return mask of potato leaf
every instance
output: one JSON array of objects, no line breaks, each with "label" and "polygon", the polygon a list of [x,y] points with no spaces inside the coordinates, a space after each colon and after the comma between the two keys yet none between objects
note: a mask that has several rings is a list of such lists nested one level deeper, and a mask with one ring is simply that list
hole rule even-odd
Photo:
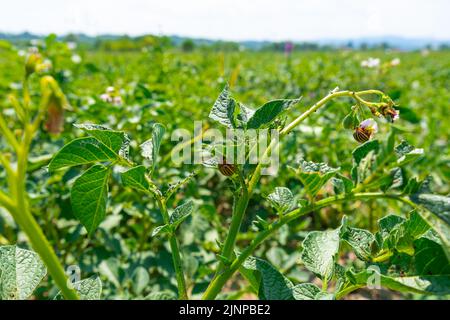
[{"label": "potato leaf", "polygon": [[[81,300],[100,300],[101,296],[102,288],[102,283],[99,277],[94,276],[89,278],[76,282],[72,284],[73,287],[78,294]],[[60,291],[55,297],[55,300],[63,300],[63,297]]]},{"label": "potato leaf", "polygon": [[152,126],[152,138],[141,144],[141,152],[142,156],[150,161],[152,170],[153,172],[157,163],[157,158],[159,153],[160,145],[161,147],[161,142],[165,132],[165,128],[162,124],[156,123]]},{"label": "potato leaf", "polygon": [[71,192],[71,201],[74,214],[78,220],[82,223],[90,235],[98,227],[105,217],[108,192],[108,179],[110,175],[110,168],[100,165],[94,165],[79,177],[78,177],[73,186]]},{"label": "potato leaf", "polygon": [[28,250],[22,249],[14,245],[10,246],[0,246],[0,294],[1,300],[23,300],[29,298],[46,274],[47,272],[46,268],[37,253]]},{"label": "potato leaf", "polygon": [[292,291],[294,286],[292,282],[278,271],[271,264],[264,260],[254,257],[250,257],[245,260],[241,268],[251,271],[248,275],[245,271],[240,273],[246,276],[252,278],[253,286],[257,286],[259,298],[263,300],[293,300],[293,293]]},{"label": "potato leaf", "polygon": [[122,183],[125,187],[129,187],[140,191],[147,192],[149,191],[150,185],[146,178],[145,173],[146,175],[146,169],[144,166],[140,165],[121,173],[121,179]]},{"label": "potato leaf", "polygon": [[296,104],[301,100],[299,99],[281,99],[277,100],[269,101],[255,111],[251,118],[247,121],[247,129],[258,129],[267,127],[271,123],[279,116],[291,107]]},{"label": "potato leaf", "polygon": [[65,145],[53,158],[49,164],[49,170],[53,171],[61,168],[94,163],[103,162],[111,162],[119,159],[119,156],[111,149],[94,137],[85,137],[83,138],[79,138],[72,141]]}]

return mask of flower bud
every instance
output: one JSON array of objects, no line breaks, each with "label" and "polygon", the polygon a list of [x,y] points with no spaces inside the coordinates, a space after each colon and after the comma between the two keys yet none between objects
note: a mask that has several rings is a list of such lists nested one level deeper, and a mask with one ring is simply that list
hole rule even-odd
[{"label": "flower bud", "polygon": [[42,59],[41,55],[37,52],[31,52],[27,57],[25,65],[25,69],[26,75],[27,77],[34,73],[38,70],[38,66],[42,63]]},{"label": "flower bud", "polygon": [[394,109],[392,106],[388,105],[382,105],[384,106],[380,107],[380,112],[389,122],[393,122],[399,119],[399,110]]},{"label": "flower bud", "polygon": [[50,76],[46,76],[41,79],[41,86],[43,103],[43,107],[46,107],[47,111],[47,120],[45,124],[45,127],[48,132],[52,134],[59,134],[63,130],[64,118],[64,110],[68,105],[66,98],[55,79]]}]

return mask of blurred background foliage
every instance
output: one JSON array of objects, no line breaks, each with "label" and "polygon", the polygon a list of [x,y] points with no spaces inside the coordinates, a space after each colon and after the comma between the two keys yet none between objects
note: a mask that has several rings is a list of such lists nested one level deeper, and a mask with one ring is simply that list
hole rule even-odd
[{"label": "blurred background foliage", "polygon": [[[404,52],[382,47],[364,50],[319,48],[306,44],[296,47],[292,53],[286,52],[281,44],[269,45],[258,51],[244,50],[235,43],[218,42],[212,45],[200,45],[186,40],[174,46],[168,38],[149,36],[136,39],[124,38],[85,43],[73,36],[61,39],[51,35],[43,39],[11,43],[0,39],[0,103],[3,114],[14,116],[11,97],[21,97],[25,58],[30,46],[37,47],[40,53],[52,66],[48,70],[32,77],[32,101],[39,102],[39,75],[50,74],[57,80],[71,105],[65,113],[64,131],[56,137],[41,129],[33,144],[28,188],[34,213],[64,265],[80,265],[83,278],[98,272],[103,280],[103,297],[114,299],[143,298],[156,291],[176,292],[176,283],[169,250],[164,240],[150,237],[151,231],[162,222],[153,200],[119,185],[117,172],[111,184],[107,218],[90,238],[72,215],[69,192],[71,184],[82,168],[73,168],[50,176],[45,167],[49,158],[66,143],[83,134],[72,124],[90,122],[127,132],[132,140],[131,158],[138,163],[142,160],[137,146],[150,137],[152,123],[161,122],[168,128],[161,150],[161,162],[156,181],[175,182],[195,169],[193,165],[174,166],[169,153],[177,143],[170,141],[170,132],[182,127],[193,133],[194,120],[201,120],[210,127],[216,126],[208,119],[209,110],[223,87],[229,83],[234,96],[248,106],[257,107],[270,99],[303,97],[299,105],[291,110],[288,117],[293,118],[336,87],[345,90],[379,89],[391,96],[398,105],[401,120],[392,125],[380,123],[379,139],[386,139],[389,130],[396,130],[398,143],[402,138],[425,151],[425,156],[404,174],[421,178],[431,176],[435,193],[449,194],[450,167],[449,146],[450,52],[445,50],[426,50],[414,52]],[[257,214],[270,221],[277,216],[263,197],[279,186],[287,186],[301,199],[302,187],[294,172],[287,168],[299,157],[341,168],[348,176],[352,165],[351,152],[358,144],[353,140],[351,132],[343,129],[341,122],[352,106],[349,98],[331,102],[283,141],[280,157],[281,166],[277,175],[264,177],[249,206],[238,243],[242,248],[254,237],[255,231],[251,224]],[[196,207],[194,214],[180,228],[179,235],[190,290],[195,298],[203,292],[210,279],[218,250],[216,240],[224,240],[231,213],[232,197],[229,184],[217,171],[200,167],[199,174],[170,201],[172,209],[185,199],[194,199]],[[308,230],[335,228],[345,213],[354,226],[373,229],[378,219],[389,213],[404,214],[409,208],[383,199],[337,205],[315,212],[282,228],[276,235],[259,248],[255,255],[267,259],[289,277],[300,283],[313,278],[298,262],[300,244]],[[18,244],[26,248],[26,239],[8,215],[0,208],[0,244]],[[237,276],[227,287],[222,297],[253,297],[247,294],[246,283]],[[103,101],[101,96],[111,85],[122,100],[115,104]],[[38,299],[57,292],[52,282],[44,282],[36,293]],[[363,67],[360,63],[370,57],[381,59],[379,66],[372,68]],[[388,292],[360,293],[369,297],[399,297]],[[349,264],[358,264],[357,258],[352,254],[341,257]],[[333,192],[330,186],[321,191],[319,198]],[[5,184],[4,173],[0,171],[0,188]],[[400,63],[391,63],[398,58]]]}]

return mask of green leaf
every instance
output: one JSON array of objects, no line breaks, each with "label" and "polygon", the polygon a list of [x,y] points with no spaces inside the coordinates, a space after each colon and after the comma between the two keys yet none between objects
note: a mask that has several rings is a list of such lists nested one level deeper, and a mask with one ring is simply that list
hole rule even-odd
[{"label": "green leaf", "polygon": [[104,276],[106,278],[117,288],[121,288],[120,273],[120,261],[116,258],[112,257],[102,261],[99,266],[99,270],[100,274]]},{"label": "green leaf", "polygon": [[229,128],[236,128],[236,114],[238,110],[237,102],[232,98],[229,89],[228,84],[223,90],[214,104],[210,112],[209,116],[212,120],[216,121]]},{"label": "green leaf", "polygon": [[351,193],[354,187],[354,185],[352,181],[346,177],[340,174],[336,174],[336,176],[332,178],[331,179],[334,189],[335,193],[338,194],[346,193]]},{"label": "green leaf", "polygon": [[280,213],[282,213],[288,210],[292,207],[294,201],[294,197],[292,193],[288,188],[282,187],[276,187],[274,192],[268,195],[267,199],[276,210]]},{"label": "green leaf", "polygon": [[166,224],[159,226],[153,229],[151,236],[154,237],[156,236],[165,234],[171,231],[170,225]]},{"label": "green leaf", "polygon": [[49,164],[49,170],[53,171],[61,168],[94,163],[103,162],[112,162],[119,159],[119,156],[112,150],[95,138],[93,137],[85,137],[83,138],[75,139],[64,146],[53,158]]},{"label": "green leaf", "polygon": [[144,299],[145,300],[176,300],[177,298],[176,294],[170,291],[166,291],[168,290],[164,291],[153,292],[147,295]]},{"label": "green leaf", "polygon": [[358,126],[359,124],[358,118],[357,117],[354,111],[352,110],[350,113],[345,116],[342,122],[342,124],[345,129],[349,129],[352,130]]},{"label": "green leaf", "polygon": [[296,285],[293,289],[293,296],[295,300],[316,300],[316,298],[322,290],[315,285],[311,283],[303,283]]},{"label": "green leaf", "polygon": [[430,228],[429,224],[415,211],[412,211],[406,221],[403,217],[392,215],[388,215],[379,221],[380,230],[376,235],[377,243],[379,248],[389,249],[391,251],[396,250],[410,255],[414,255],[414,241],[427,232]]},{"label": "green leaf", "polygon": [[411,195],[417,193],[420,188],[422,184],[422,182],[419,182],[417,178],[412,178],[408,180],[405,186],[402,191],[403,194],[407,195]]},{"label": "green leaf", "polygon": [[136,294],[140,295],[150,283],[150,276],[146,268],[140,266],[135,269],[135,270],[133,274],[133,289]]},{"label": "green leaf", "polygon": [[403,292],[412,292],[424,294],[446,295],[450,293],[450,276],[446,275],[432,276],[422,275],[418,276],[398,277],[390,277],[379,273],[374,269],[362,271],[356,274],[352,274],[352,281],[354,284],[365,285],[368,283],[369,277],[379,277],[381,286],[393,290]]},{"label": "green leaf", "polygon": [[47,273],[46,269],[44,264],[35,252],[19,248],[13,244],[12,246],[0,246],[0,294],[1,300],[23,300],[29,298]]},{"label": "green leaf", "polygon": [[443,244],[443,248],[445,252],[448,259],[450,260],[450,226],[440,218],[426,210],[419,208],[418,207],[417,211],[420,215],[430,226],[436,233],[439,237]]},{"label": "green leaf", "polygon": [[[269,263],[267,261],[253,257],[249,257],[243,262],[242,268],[253,271],[252,278],[253,285],[258,287],[259,298],[263,300],[293,300],[293,294],[292,290],[294,286],[291,281],[284,276]],[[240,273],[245,276],[249,274],[240,272]],[[254,283],[259,281],[259,286]]]},{"label": "green leaf", "polygon": [[75,124],[74,126],[81,129],[101,142],[114,152],[118,154],[121,149],[128,147],[129,139],[125,132],[112,130],[105,126],[92,124]]},{"label": "green leaf", "polygon": [[407,221],[403,223],[405,229],[405,233],[412,237],[413,239],[417,239],[423,235],[429,230],[430,230],[430,226],[421,216],[416,210],[415,210],[411,212]]},{"label": "green leaf", "polygon": [[306,268],[311,271],[322,279],[328,281],[333,277],[335,267],[336,259],[338,253],[341,233],[345,227],[345,221],[344,218],[342,224],[338,229],[323,231],[313,231],[308,233],[302,244],[303,250],[301,254],[301,259]]},{"label": "green leaf", "polygon": [[84,226],[90,235],[98,227],[105,217],[108,192],[108,180],[110,173],[110,168],[100,165],[94,165],[81,175],[75,182],[71,191],[71,200],[73,211],[75,216]]},{"label": "green leaf", "polygon": [[282,99],[270,101],[266,103],[255,111],[252,117],[248,120],[247,125],[247,129],[258,129],[266,127],[279,116],[284,112],[294,105],[298,103],[301,99]]},{"label": "green leaf", "polygon": [[416,160],[422,156],[424,152],[423,149],[414,148],[413,146],[409,145],[406,141],[402,141],[399,145],[395,147],[395,154],[396,152],[398,158],[397,160],[397,164],[398,166],[402,166],[407,164]]},{"label": "green leaf", "polygon": [[415,239],[414,244],[415,250],[414,259],[416,270],[418,274],[427,275],[450,275],[450,264],[448,259],[441,245],[436,242],[424,237],[421,238],[416,240]]},{"label": "green leaf", "polygon": [[156,123],[152,127],[152,138],[140,145],[141,151],[142,156],[150,161],[152,167],[152,171],[154,171],[157,161],[157,159],[162,139],[165,132],[165,128],[162,124]]},{"label": "green leaf", "polygon": [[239,115],[238,113],[237,118],[238,126],[242,126],[245,125],[254,114],[255,112],[256,111],[252,109],[247,107],[241,103],[238,103],[239,111]]},{"label": "green leaf", "polygon": [[146,168],[142,165],[140,165],[121,173],[121,178],[123,186],[128,187],[145,192],[149,192],[150,185],[146,177]]},{"label": "green leaf", "polygon": [[339,169],[330,167],[324,163],[319,163],[309,162],[302,159],[300,162],[300,166],[297,172],[298,176],[300,180],[304,186],[308,194],[312,196],[312,197],[316,196],[319,191],[325,183],[335,175]]},{"label": "green leaf", "polygon": [[[89,278],[76,282],[72,284],[73,287],[78,294],[81,300],[100,300],[101,296],[102,288],[102,283],[99,277],[94,276]],[[60,291],[55,297],[55,300],[62,300],[64,299]]]},{"label": "green leaf", "polygon": [[411,200],[417,204],[422,206],[434,214],[445,222],[445,223],[450,224],[450,197],[431,194],[418,193],[420,194],[415,194],[410,196]]},{"label": "green leaf", "polygon": [[355,228],[347,227],[343,235],[342,239],[346,241],[353,249],[355,253],[358,258],[365,261],[369,261],[371,257],[371,247],[372,243],[375,239],[374,235],[370,232],[366,230]]},{"label": "green leaf", "polygon": [[192,201],[190,200],[183,204],[175,208],[175,209],[171,215],[169,220],[173,230],[176,230],[179,225],[180,224],[192,213],[194,205]]},{"label": "green leaf", "polygon": [[372,151],[378,152],[379,148],[379,141],[377,140],[371,140],[354,149],[352,153],[353,158],[356,164],[359,164],[361,161],[363,159]]}]

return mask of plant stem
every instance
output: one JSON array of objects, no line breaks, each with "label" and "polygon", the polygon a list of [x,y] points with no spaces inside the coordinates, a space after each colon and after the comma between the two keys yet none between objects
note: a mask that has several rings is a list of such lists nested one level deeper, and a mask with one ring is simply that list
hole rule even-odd
[{"label": "plant stem", "polygon": [[[233,211],[232,221],[230,226],[230,230],[225,241],[222,254],[225,258],[230,259],[232,258],[236,238],[251,196],[256,185],[259,181],[261,176],[262,166],[271,154],[271,150],[275,147],[278,141],[273,138],[268,146],[254,171],[250,180],[246,187],[246,194],[239,197],[236,201],[236,205]],[[280,137],[283,137],[289,133],[309,116],[332,99],[339,97],[351,97],[368,105],[373,104],[362,99],[358,95],[377,94],[377,95],[384,94],[380,91],[374,90],[369,90],[356,92],[348,91],[333,91],[312,106],[283,129],[279,133]],[[225,268],[222,261],[219,265],[218,271],[203,296],[204,299],[214,299],[225,283],[234,272],[232,268],[235,262],[240,260],[240,256],[232,265]],[[249,248],[247,246],[246,252]]]},{"label": "plant stem", "polygon": [[[174,232],[169,232],[169,240],[174,268],[175,269],[179,298],[181,300],[188,300],[185,278],[182,264],[180,255],[180,251],[178,242]],[[157,202],[162,214],[164,222],[169,225],[169,216],[166,204],[164,199],[159,196],[155,196]]]},{"label": "plant stem", "polygon": [[228,268],[214,278],[205,292],[202,298],[206,300],[214,299],[228,280],[239,268],[242,264],[254,251],[257,247],[276,231],[284,225],[294,220],[311,212],[337,203],[357,200],[383,198],[392,199],[410,204],[409,200],[403,198],[399,195],[395,194],[388,194],[375,192],[373,193],[368,193],[350,194],[325,198],[317,202],[313,205],[297,208],[286,214],[281,218],[269,225],[269,227],[265,230],[260,232],[252,242],[239,255]]},{"label": "plant stem", "polygon": [[29,126],[26,125],[23,140],[17,150],[17,167],[16,172],[10,172],[13,177],[9,177],[13,183],[14,188],[11,190],[13,197],[13,205],[6,206],[17,223],[27,236],[33,249],[37,252],[45,264],[50,274],[66,299],[73,299],[75,300],[79,298],[76,292],[67,286],[67,278],[63,268],[58,259],[54,251],[37,222],[31,213],[29,208],[26,190],[26,175],[28,154],[31,142],[34,132]]}]

